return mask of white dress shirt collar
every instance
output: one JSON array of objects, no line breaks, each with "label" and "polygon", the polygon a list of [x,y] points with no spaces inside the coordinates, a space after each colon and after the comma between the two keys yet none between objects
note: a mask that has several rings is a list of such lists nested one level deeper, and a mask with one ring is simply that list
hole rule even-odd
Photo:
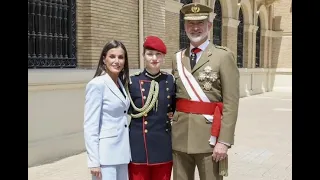
[{"label": "white dress shirt collar", "polygon": [[[209,44],[209,40],[207,40],[199,46],[197,47],[201,49],[201,52],[204,51]],[[191,54],[191,50],[195,47],[190,43],[190,53],[188,54]]]},{"label": "white dress shirt collar", "polygon": [[[200,58],[202,54],[209,44],[210,42],[211,41],[207,40],[205,42],[201,44],[198,48],[202,49],[201,50],[200,52],[196,53],[197,57],[196,61],[197,63]],[[190,46],[189,53],[191,56],[191,51],[194,47],[190,42]]]}]

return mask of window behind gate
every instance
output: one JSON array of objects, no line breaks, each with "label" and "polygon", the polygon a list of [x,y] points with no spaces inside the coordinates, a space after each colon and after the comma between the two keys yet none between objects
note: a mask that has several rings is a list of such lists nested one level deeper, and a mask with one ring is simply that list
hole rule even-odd
[{"label": "window behind gate", "polygon": [[77,66],[76,53],[76,0],[28,0],[28,69],[33,68],[73,68]]},{"label": "window behind gate", "polygon": [[213,22],[213,44],[220,45],[221,45],[222,29],[222,14],[220,0],[216,0],[215,3],[214,12],[216,15]]},{"label": "window behind gate", "polygon": [[[189,45],[190,42],[186,34],[184,27],[184,15],[180,12],[180,38],[179,37],[180,41],[180,47],[179,47],[180,49],[185,48]],[[192,0],[182,0],[179,2],[183,4],[183,5],[187,4],[192,3]]]},{"label": "window behind gate", "polygon": [[261,29],[260,16],[258,16],[258,21],[257,26],[258,24],[258,29],[256,33],[256,52],[255,63],[255,67],[258,68],[260,67],[260,45]]},{"label": "window behind gate", "polygon": [[238,26],[237,41],[237,64],[238,68],[242,68],[243,66],[243,40],[244,26],[243,17],[242,8],[240,8],[239,11],[239,20],[240,22]]}]

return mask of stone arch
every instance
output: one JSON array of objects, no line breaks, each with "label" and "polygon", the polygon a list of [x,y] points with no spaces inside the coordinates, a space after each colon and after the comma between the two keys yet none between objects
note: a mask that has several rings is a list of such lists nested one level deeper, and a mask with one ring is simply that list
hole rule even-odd
[{"label": "stone arch", "polygon": [[245,59],[245,46],[248,46],[246,45],[245,36],[246,36],[244,26],[245,23],[244,18],[243,8],[240,8],[238,18],[240,22],[237,28],[237,64],[238,68],[242,68],[247,66],[247,59]]},{"label": "stone arch", "polygon": [[244,24],[253,24],[253,20],[252,17],[253,11],[251,7],[251,4],[249,0],[241,0],[240,5],[237,10],[236,19],[239,19],[239,12],[240,8],[242,8],[244,19]]},{"label": "stone arch", "polygon": [[[219,0],[221,5],[222,15],[222,17],[232,17],[232,7],[231,0]],[[214,9],[215,1],[218,1],[216,0],[211,0],[211,5],[212,9]]]},{"label": "stone arch", "polygon": [[[258,9],[256,16],[255,17],[254,26],[255,24],[257,28],[258,27],[256,34],[256,53],[255,57],[256,61],[256,67],[267,67],[268,63],[268,38],[266,33],[269,28],[268,10],[267,9],[265,5],[262,4],[256,8]],[[259,19],[260,21],[260,26],[259,28],[258,21]],[[257,41],[260,40],[259,42]],[[259,63],[258,61],[259,59]]]},{"label": "stone arch", "polygon": [[212,41],[213,43],[218,45],[222,45],[222,26],[223,28],[222,21],[222,17],[223,17],[222,13],[223,13],[221,4],[221,0],[215,0],[214,8],[213,12],[215,13],[215,16],[213,20],[213,25],[212,32],[213,30]]},{"label": "stone arch", "polygon": [[262,29],[266,30],[270,28],[269,27],[268,25],[269,25],[268,21],[269,23],[268,17],[268,13],[267,9],[265,5],[260,5],[260,7],[258,9],[258,13],[256,17],[254,25],[255,24],[256,26],[258,21],[258,17],[260,18],[261,28]]}]

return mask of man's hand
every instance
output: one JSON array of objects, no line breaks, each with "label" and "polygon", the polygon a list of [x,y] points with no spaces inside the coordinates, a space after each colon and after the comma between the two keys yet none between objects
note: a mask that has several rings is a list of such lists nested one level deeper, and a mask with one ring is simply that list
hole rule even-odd
[{"label": "man's hand", "polygon": [[224,145],[226,144],[220,143],[218,142],[215,146],[213,150],[213,155],[212,153],[213,161],[216,161],[217,162],[222,160],[226,158],[227,156],[228,146]]},{"label": "man's hand", "polygon": [[98,177],[96,178],[101,180],[102,178],[101,170],[100,167],[92,167],[94,168],[90,168],[90,170],[92,175]]}]

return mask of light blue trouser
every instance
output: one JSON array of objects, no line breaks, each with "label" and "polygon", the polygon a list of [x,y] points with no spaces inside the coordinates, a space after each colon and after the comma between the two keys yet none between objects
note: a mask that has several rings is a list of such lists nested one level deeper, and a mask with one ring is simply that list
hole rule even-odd
[{"label": "light blue trouser", "polygon": [[[123,164],[119,165],[101,165],[101,168],[102,180],[128,180],[128,164]],[[97,180],[99,179],[94,176],[92,176],[92,180]]]}]

